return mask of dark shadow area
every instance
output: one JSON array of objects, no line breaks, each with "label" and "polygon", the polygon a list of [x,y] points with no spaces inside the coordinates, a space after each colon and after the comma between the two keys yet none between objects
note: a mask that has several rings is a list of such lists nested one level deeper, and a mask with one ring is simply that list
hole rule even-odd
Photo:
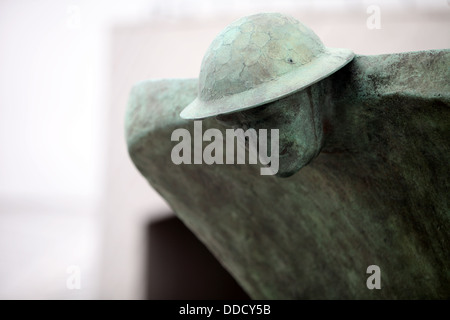
[{"label": "dark shadow area", "polygon": [[148,273],[146,286],[147,290],[146,295],[147,299],[250,299],[249,297],[231,276],[208,250],[176,216],[150,222],[147,228],[147,264],[146,269]]}]

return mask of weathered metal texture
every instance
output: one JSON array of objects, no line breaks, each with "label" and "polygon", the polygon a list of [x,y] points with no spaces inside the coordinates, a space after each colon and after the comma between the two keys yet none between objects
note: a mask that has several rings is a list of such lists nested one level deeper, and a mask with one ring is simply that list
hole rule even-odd
[{"label": "weathered metal texture", "polygon": [[224,29],[214,40],[208,49],[203,59],[199,78],[198,95],[196,99],[181,112],[181,117],[188,119],[199,119],[215,115],[229,113],[239,110],[243,110],[271,102],[293,93],[326,77],[350,62],[354,55],[350,49],[326,48],[317,35],[309,28],[293,18],[277,13],[264,13],[241,18]]},{"label": "weathered metal texture", "polygon": [[[170,141],[173,129],[186,128],[193,134],[193,122],[179,118],[180,111],[196,98],[197,80],[173,80],[147,81],[137,84],[131,92],[126,123],[126,131],[130,155],[137,168],[166,200],[181,219],[205,244],[253,298],[293,299],[314,298],[389,298],[450,298],[450,237],[449,180],[450,146],[450,50],[430,51],[374,56],[356,56],[352,62],[325,80],[331,85],[334,104],[332,123],[325,123],[323,130],[327,137],[322,151],[311,163],[289,178],[283,179],[272,176],[261,176],[256,165],[174,165],[171,160],[171,150],[176,143]],[[381,290],[370,290],[366,288],[367,266],[376,264],[381,268]],[[223,128],[212,118],[203,121],[203,128]]]}]

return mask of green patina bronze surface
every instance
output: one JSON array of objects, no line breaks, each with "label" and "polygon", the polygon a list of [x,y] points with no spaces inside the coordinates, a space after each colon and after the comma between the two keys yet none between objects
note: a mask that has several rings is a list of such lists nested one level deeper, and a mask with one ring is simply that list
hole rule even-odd
[{"label": "green patina bronze surface", "polygon": [[[247,165],[174,165],[169,157],[175,142],[170,142],[171,132],[177,128],[186,128],[192,132],[193,122],[179,118],[179,112],[196,97],[197,80],[174,80],[146,81],[136,85],[131,93],[126,123],[126,131],[130,155],[136,166],[185,223],[201,239],[253,298],[450,298],[449,247],[450,243],[449,174],[450,109],[449,82],[450,51],[446,50],[375,56],[357,56],[354,61],[331,77],[336,105],[335,117],[337,125],[329,137],[329,151],[320,153],[317,158],[288,179],[259,175],[258,167]],[[373,264],[381,266],[382,290],[367,290],[366,285],[366,267]],[[203,122],[203,128],[220,127],[213,118]]]},{"label": "green patina bronze surface", "polygon": [[[176,213],[232,274],[252,298],[293,299],[332,298],[345,299],[450,298],[450,211],[449,207],[450,119],[450,49],[374,56],[357,56],[343,68],[306,89],[261,107],[203,121],[203,129],[218,128],[223,132],[231,120],[241,124],[249,118],[258,119],[250,124],[256,126],[279,126],[280,139],[294,151],[280,161],[280,170],[290,177],[260,176],[258,165],[173,165],[170,152],[176,143],[170,140],[174,129],[185,128],[193,134],[193,121],[180,118],[179,113],[197,97],[198,81],[194,79],[173,79],[141,82],[132,89],[126,119],[126,134],[130,156],[140,172],[167,201]],[[371,264],[381,267],[381,290],[370,290],[366,287],[367,269]]]}]

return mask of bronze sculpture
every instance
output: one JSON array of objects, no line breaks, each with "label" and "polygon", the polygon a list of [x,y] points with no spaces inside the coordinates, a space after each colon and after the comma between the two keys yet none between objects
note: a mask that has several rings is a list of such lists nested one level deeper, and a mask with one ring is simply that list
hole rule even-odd
[{"label": "bronze sculpture", "polygon": [[[264,96],[259,102],[245,106],[267,105],[246,110],[205,114],[204,127],[225,129],[224,125],[279,127],[287,155],[279,174],[290,178],[261,177],[255,166],[175,165],[170,161],[170,134],[178,127],[192,131],[191,121],[181,119],[178,114],[196,98],[198,80],[166,80],[141,82],[131,92],[126,124],[129,151],[134,163],[151,184],[169,203],[177,214],[211,250],[253,298],[450,298],[449,235],[450,225],[448,164],[450,160],[449,146],[450,134],[450,49],[375,56],[357,56],[345,66],[314,84],[273,101]],[[381,270],[381,290],[371,290],[366,287],[366,268],[377,264]]]}]

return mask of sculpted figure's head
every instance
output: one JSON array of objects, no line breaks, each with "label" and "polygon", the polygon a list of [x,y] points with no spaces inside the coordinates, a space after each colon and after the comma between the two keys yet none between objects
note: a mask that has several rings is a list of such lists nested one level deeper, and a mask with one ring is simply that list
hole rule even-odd
[{"label": "sculpted figure's head", "polygon": [[354,55],[350,50],[325,47],[315,33],[293,18],[278,13],[265,13],[243,18],[226,27],[212,42],[203,59],[199,79],[198,97],[182,111],[181,117],[188,119],[201,119],[214,116],[221,123],[231,127],[262,129],[279,129],[279,166],[278,176],[286,177],[295,173],[317,156],[324,143],[323,122],[324,112],[330,107],[331,101],[328,91],[327,79],[322,80],[351,61]]}]

